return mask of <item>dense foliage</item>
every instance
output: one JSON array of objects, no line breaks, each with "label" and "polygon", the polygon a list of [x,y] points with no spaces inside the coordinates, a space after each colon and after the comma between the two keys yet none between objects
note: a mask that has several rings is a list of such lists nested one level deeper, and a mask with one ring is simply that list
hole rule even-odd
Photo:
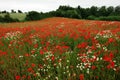
[{"label": "dense foliage", "polygon": [[[117,20],[115,21],[120,21],[120,6],[113,7],[113,6],[106,7],[106,6],[99,7],[95,6],[93,6],[89,8],[83,8],[79,6],[75,8],[68,6],[60,6],[56,11],[52,11],[44,13],[43,12],[31,11],[27,13],[25,13],[26,15],[26,17],[24,21],[28,21],[39,20],[44,18],[53,17],[63,17],[72,18],[83,19],[102,20],[108,20],[113,21]],[[12,19],[8,21],[3,20],[2,16],[1,18],[0,16],[0,22],[16,22],[16,20],[12,20]],[[0,13],[10,13],[6,11],[5,11],[1,11]],[[16,13],[16,11],[12,10],[11,9],[11,13]],[[22,11],[18,10],[18,13],[22,13]],[[8,18],[10,18],[9,16]]]}]

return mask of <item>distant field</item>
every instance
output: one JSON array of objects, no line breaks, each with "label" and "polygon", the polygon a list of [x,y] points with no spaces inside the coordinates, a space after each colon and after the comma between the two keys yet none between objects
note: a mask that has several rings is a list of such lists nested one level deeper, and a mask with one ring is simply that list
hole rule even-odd
[{"label": "distant field", "polygon": [[68,18],[56,17],[52,17],[54,18],[49,18],[41,20],[35,21],[31,21],[20,23],[19,22],[15,23],[5,23],[0,25],[0,26],[5,27],[28,27],[29,26],[34,27],[38,26],[36,27],[42,27],[40,26],[44,27],[51,26],[56,26],[62,24],[66,25],[70,27],[71,26],[75,28],[76,26],[82,28],[87,29],[85,28],[90,28],[94,30],[95,29],[96,31],[96,29],[100,30],[113,29],[119,28],[120,24],[120,22],[118,21],[104,21],[90,20],[86,20],[72,19]]},{"label": "distant field", "polygon": [[[21,21],[25,19],[26,15],[25,13],[11,13],[10,16],[11,18],[20,20]],[[2,13],[4,14],[0,14],[0,16],[4,17],[6,13]]]}]

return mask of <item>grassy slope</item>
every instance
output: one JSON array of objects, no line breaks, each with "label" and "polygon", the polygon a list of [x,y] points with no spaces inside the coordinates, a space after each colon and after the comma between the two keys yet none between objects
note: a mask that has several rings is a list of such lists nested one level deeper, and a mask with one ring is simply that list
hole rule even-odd
[{"label": "grassy slope", "polygon": [[[11,18],[15,19],[19,19],[21,21],[25,19],[26,15],[27,14],[21,13],[12,13],[10,14]],[[0,16],[4,17],[5,15],[5,13],[1,14],[0,15]]]}]

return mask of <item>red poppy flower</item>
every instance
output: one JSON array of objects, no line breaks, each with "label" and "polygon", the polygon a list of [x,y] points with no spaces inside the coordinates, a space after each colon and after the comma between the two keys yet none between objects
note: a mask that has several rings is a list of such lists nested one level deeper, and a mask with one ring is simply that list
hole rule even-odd
[{"label": "red poppy flower", "polygon": [[40,53],[41,55],[44,54],[43,50],[40,50]]},{"label": "red poppy flower", "polygon": [[87,43],[86,42],[82,42],[80,45],[79,43],[77,47],[80,48],[86,48],[87,47]]},{"label": "red poppy flower", "polygon": [[113,38],[109,38],[108,41],[110,43],[114,42],[114,39]]},{"label": "red poppy flower", "polygon": [[84,80],[84,74],[80,74],[79,78],[80,80]]},{"label": "red poppy flower", "polygon": [[91,69],[94,70],[96,69],[96,66],[91,66]]},{"label": "red poppy flower", "polygon": [[51,60],[54,61],[55,59],[54,55],[53,57],[52,55]]},{"label": "red poppy flower", "polygon": [[18,75],[16,76],[15,77],[16,80],[20,80],[20,76]]},{"label": "red poppy flower", "polygon": [[33,63],[32,62],[31,66],[34,67],[37,65]]},{"label": "red poppy flower", "polygon": [[108,55],[103,56],[103,60],[109,62],[111,62],[114,56],[113,53],[111,53]]}]

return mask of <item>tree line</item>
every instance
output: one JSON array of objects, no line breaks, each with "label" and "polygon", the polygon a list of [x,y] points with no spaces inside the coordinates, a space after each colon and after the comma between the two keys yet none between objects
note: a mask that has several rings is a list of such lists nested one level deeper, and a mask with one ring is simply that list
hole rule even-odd
[{"label": "tree line", "polygon": [[[24,21],[29,21],[38,20],[51,17],[62,17],[71,18],[82,19],[97,20],[103,20],[116,21],[120,21],[120,5],[115,7],[111,6],[108,7],[104,6],[99,7],[95,6],[91,6],[90,8],[82,8],[81,6],[77,6],[76,8],[69,6],[59,6],[59,8],[57,10],[44,13],[42,12],[32,11],[25,13],[26,15],[26,17]],[[19,22],[19,20],[18,19],[14,19],[10,18],[9,14],[10,14],[9,12],[5,11],[0,11],[0,13],[7,13],[4,17],[0,17],[0,22]],[[11,10],[11,13],[24,13],[20,10],[17,11],[19,12],[17,12],[13,10]]]}]

